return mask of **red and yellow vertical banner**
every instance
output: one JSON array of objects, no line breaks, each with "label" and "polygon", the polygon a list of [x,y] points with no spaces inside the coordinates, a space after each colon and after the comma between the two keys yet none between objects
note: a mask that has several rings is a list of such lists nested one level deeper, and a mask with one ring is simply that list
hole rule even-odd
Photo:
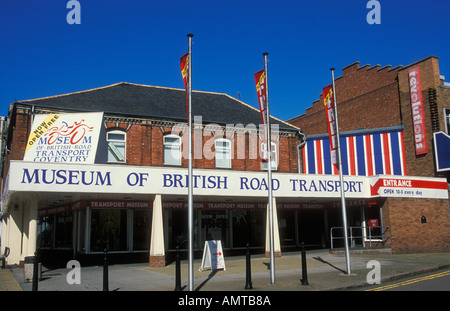
[{"label": "red and yellow vertical banner", "polygon": [[187,53],[181,57],[180,66],[183,79],[186,91],[188,90],[189,72],[189,53]]},{"label": "red and yellow vertical banner", "polygon": [[186,93],[186,97],[187,113],[189,113],[188,100],[188,93],[189,73],[189,62],[190,64],[189,57],[189,53],[187,53],[181,57],[180,64],[182,76],[184,82]]},{"label": "red and yellow vertical banner", "polygon": [[[264,135],[263,142],[264,140],[264,145],[265,147],[267,143],[266,138],[267,132],[266,134],[267,128],[267,116],[266,109],[267,111],[266,90],[266,80],[265,71],[264,69],[254,74],[255,81],[258,99],[260,110],[261,118],[263,126],[264,131]],[[263,160],[267,161],[268,156],[266,151],[264,151],[263,154]],[[267,148],[262,149],[267,151]]]},{"label": "red and yellow vertical banner", "polygon": [[266,84],[265,73],[264,69],[254,74],[257,93],[261,116],[262,123],[265,125],[267,124],[267,117],[266,113],[267,107],[266,100],[265,95],[266,97]]},{"label": "red and yellow vertical banner", "polygon": [[337,139],[336,122],[334,102],[333,95],[333,90],[331,86],[323,88],[323,98],[327,120],[328,134],[329,132],[330,148],[331,160],[333,165],[337,165]]}]

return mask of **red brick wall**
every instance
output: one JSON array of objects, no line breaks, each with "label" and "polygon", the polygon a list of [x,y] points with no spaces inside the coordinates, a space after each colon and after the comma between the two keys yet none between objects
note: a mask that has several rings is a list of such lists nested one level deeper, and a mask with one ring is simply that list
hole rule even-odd
[{"label": "red brick wall", "polygon": [[[114,122],[116,123],[108,122],[106,124],[108,130],[116,129],[125,130],[127,134],[126,159],[128,165],[147,166],[164,166],[163,149],[163,136],[170,133],[172,128],[167,126],[162,126],[143,124],[134,124],[130,127],[127,123]],[[258,150],[256,159],[249,159],[253,151],[249,149],[255,146],[259,149],[259,139],[255,134],[247,134],[241,139],[236,136],[232,139],[234,146],[234,158],[232,161],[232,169],[236,170],[257,171],[261,171],[261,159]],[[23,158],[31,124],[31,117],[26,114],[16,114],[16,127],[13,129],[11,151],[7,156],[4,174],[7,175],[9,160],[22,160]],[[300,143],[296,137],[289,137],[283,136],[279,138],[279,162],[278,171],[283,172],[297,172],[297,153],[296,146]],[[215,162],[214,158],[208,159],[203,156],[198,159],[194,159],[194,168],[207,169],[215,169]],[[209,139],[213,138],[213,134],[205,136],[200,132],[195,136],[194,143],[194,148],[198,148],[198,154],[202,155],[203,146]],[[237,151],[245,143],[245,159],[238,159]],[[182,167],[187,167],[188,163],[187,156],[182,159]],[[187,148],[187,139],[186,142],[183,147]],[[214,145],[213,143],[211,150],[214,151]]]},{"label": "red brick wall", "polygon": [[[441,83],[440,79],[438,62],[437,58],[431,57],[400,70],[398,78],[399,83],[400,105],[404,127],[404,139],[406,160],[408,171],[408,175],[419,176],[436,176],[434,159],[433,140],[433,134],[431,121],[430,104],[428,93],[428,89],[435,89],[439,87]],[[428,154],[416,156],[415,145],[415,140],[411,105],[409,81],[409,70],[418,66],[420,71],[423,106],[428,152]],[[441,113],[440,118],[444,119],[442,105],[444,105],[441,98],[438,107],[438,113]]]},{"label": "red brick wall", "polygon": [[15,125],[11,134],[11,144],[6,147],[10,150],[6,153],[5,157],[3,173],[3,178],[6,178],[9,170],[9,160],[23,160],[30,130],[31,128],[31,116],[26,113],[18,112],[16,115]]},{"label": "red brick wall", "polygon": [[[392,253],[398,253],[429,252],[450,251],[450,214],[448,211],[448,204],[447,200],[435,199],[420,199],[388,198],[383,206],[383,221],[385,226],[389,226],[391,230]],[[422,215],[426,217],[427,222],[422,224],[421,220]]]},{"label": "red brick wall", "polygon": [[[336,92],[336,98],[338,105],[338,114],[340,131],[348,131],[362,128],[366,129],[392,126],[401,124],[400,108],[399,110],[398,86],[396,81],[398,70],[390,70],[390,66],[379,68],[379,65],[370,67],[368,65],[360,67],[358,62],[348,66],[343,69],[343,75],[335,80]],[[304,130],[306,135],[320,134],[327,133],[326,119],[322,94],[320,94],[320,99],[314,102],[312,107],[306,109],[306,113],[290,120],[290,123]]]},{"label": "red brick wall", "polygon": [[[344,68],[342,77],[336,79],[336,90],[340,131],[356,130],[360,128],[378,128],[404,124],[404,144],[408,175],[417,176],[443,176],[435,171],[433,143],[433,119],[430,92],[436,91],[437,99],[437,112],[438,130],[445,130],[445,118],[443,108],[450,107],[450,90],[441,87],[442,83],[440,77],[438,59],[434,57],[429,57],[411,65],[393,70],[363,67],[356,63]],[[392,235],[391,244],[393,253],[443,251],[450,251],[450,216],[448,200],[434,199],[420,199],[388,198],[383,206],[383,222],[385,226],[390,226]],[[417,65],[420,69],[421,81],[428,149],[428,154],[416,157],[415,148],[408,71]],[[307,108],[306,113],[289,121],[303,130],[306,135],[320,134],[327,133],[326,120],[322,96],[319,100],[313,103],[313,107]],[[421,216],[427,217],[427,223],[421,224]]]},{"label": "red brick wall", "polygon": [[[340,131],[347,131],[360,129],[380,128],[404,124],[404,138],[406,162],[408,175],[417,176],[443,176],[436,172],[434,160],[433,139],[433,123],[435,131],[445,131],[445,124],[444,107],[450,107],[450,89],[440,87],[442,83],[440,76],[438,58],[434,57],[429,57],[407,66],[395,69],[364,66],[360,68],[358,62],[343,69],[343,75],[336,79],[336,91]],[[426,155],[416,156],[409,83],[408,70],[418,66],[420,70],[420,74],[428,151]],[[314,102],[312,107],[306,109],[306,113],[290,120],[290,123],[302,129],[306,135],[321,134],[327,133],[327,125],[324,107],[321,95],[319,100]],[[436,113],[433,117],[432,110],[430,92],[435,92],[437,98]]]}]

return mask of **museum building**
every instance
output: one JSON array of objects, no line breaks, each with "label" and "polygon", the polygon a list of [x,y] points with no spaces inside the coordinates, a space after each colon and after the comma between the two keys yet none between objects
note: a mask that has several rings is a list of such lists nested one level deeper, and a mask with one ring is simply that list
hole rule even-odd
[{"label": "museum building", "polygon": [[[2,211],[3,217],[2,248],[10,247],[9,264],[20,263],[38,249],[41,254],[56,253],[62,258],[99,254],[106,248],[110,254],[150,254],[150,265],[164,265],[166,253],[171,251],[187,237],[187,129],[186,94],[184,90],[125,83],[119,83],[110,86],[74,93],[12,103],[9,110],[5,159],[3,167],[4,186]],[[220,239],[225,250],[245,248],[247,242],[264,251],[267,196],[267,164],[261,161],[262,133],[259,111],[242,102],[224,94],[193,91],[193,151],[195,214],[195,249],[201,253],[205,239]],[[303,136],[296,127],[272,118],[272,170],[281,173],[297,173],[298,147]],[[276,204],[282,208],[288,201],[278,200]],[[294,245],[293,237],[288,237],[289,242]],[[180,245],[186,250],[186,242]]]},{"label": "museum building", "polygon": [[[163,266],[170,261],[178,244],[186,252],[187,222],[187,120],[185,90],[128,83],[124,82],[79,92],[11,103],[7,120],[3,167],[2,221],[1,252],[7,247],[11,250],[6,264],[22,264],[25,257],[39,253],[65,262],[72,258],[82,259],[107,252],[128,257],[135,255],[147,256],[151,266]],[[446,171],[436,169],[433,133],[447,130],[450,108],[450,89],[439,74],[438,58],[431,57],[405,67],[360,66],[356,63],[346,67],[336,82],[347,216],[351,233],[351,246],[363,248],[381,247],[393,252],[432,251],[448,251],[450,231],[448,208],[448,185]],[[193,91],[193,134],[194,250],[199,258],[206,240],[221,240],[225,255],[244,250],[248,242],[255,251],[268,252],[267,164],[261,158],[264,142],[259,110],[225,94]],[[297,249],[303,241],[308,247],[336,249],[344,245],[339,230],[342,225],[339,176],[329,159],[329,143],[322,97],[304,114],[287,122],[271,117],[273,187],[274,196],[275,252],[280,257],[282,252]],[[409,70],[419,68],[424,129],[423,136],[428,147],[426,153],[416,154],[414,127]]]}]

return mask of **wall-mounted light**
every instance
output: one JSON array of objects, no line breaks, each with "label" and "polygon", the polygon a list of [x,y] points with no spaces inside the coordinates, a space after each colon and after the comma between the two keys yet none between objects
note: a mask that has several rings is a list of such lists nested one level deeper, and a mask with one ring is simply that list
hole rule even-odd
[{"label": "wall-mounted light", "polygon": [[422,216],[421,219],[421,223],[427,223],[427,220],[425,216]]}]

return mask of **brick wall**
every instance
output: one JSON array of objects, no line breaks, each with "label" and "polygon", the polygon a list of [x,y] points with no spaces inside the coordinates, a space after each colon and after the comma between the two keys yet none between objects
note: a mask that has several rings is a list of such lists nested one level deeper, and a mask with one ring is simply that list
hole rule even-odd
[{"label": "brick wall", "polygon": [[6,178],[9,170],[9,160],[23,160],[30,130],[31,128],[31,116],[25,111],[21,111],[16,114],[15,119],[15,125],[13,128],[12,133],[8,133],[11,135],[11,143],[6,147],[10,150],[8,151],[5,156],[3,172],[3,178]]},{"label": "brick wall", "polygon": [[[128,165],[147,166],[164,166],[163,141],[164,135],[171,133],[172,128],[168,126],[149,124],[145,121],[140,124],[121,123],[119,120],[115,122],[107,122],[106,126],[108,130],[121,130],[125,131],[127,136],[126,159]],[[248,134],[231,137],[234,148],[234,158],[232,161],[232,169],[246,171],[261,171],[261,160],[259,152],[259,138],[254,134]],[[26,110],[25,112],[16,114],[16,125],[13,129],[12,136],[12,143],[10,147],[10,152],[7,156],[5,163],[4,178],[7,174],[9,160],[22,160],[24,155],[26,144],[31,126],[31,117]],[[296,147],[299,143],[298,139],[293,136],[285,135],[279,137],[279,162],[278,171],[283,172],[297,172],[297,152]],[[194,140],[193,149],[200,156],[193,161],[194,168],[205,169],[215,169],[215,159],[203,156],[202,150],[207,142],[211,143],[214,134],[219,135],[223,134],[218,132],[204,136],[200,130],[197,135],[193,134]],[[182,159],[182,167],[188,167],[187,150],[187,132],[183,137],[183,147],[186,154]],[[244,150],[245,158],[238,158],[238,150]],[[209,149],[214,151],[214,143]]]},{"label": "brick wall", "polygon": [[[387,67],[381,68],[377,66],[369,67],[368,65],[360,67],[358,62],[344,68],[342,76],[336,79],[336,94],[338,105],[339,126],[341,131],[347,131],[359,129],[380,128],[404,124],[404,138],[406,162],[408,175],[417,176],[443,176],[443,174],[438,174],[435,169],[433,142],[433,131],[445,131],[445,124],[444,107],[450,107],[450,89],[442,87],[442,82],[439,71],[438,57],[431,56],[408,66],[391,69]],[[416,156],[415,151],[415,143],[410,94],[408,70],[418,66],[420,70],[423,103],[428,152],[426,155]],[[290,120],[290,123],[302,129],[306,135],[321,134],[328,133],[322,94],[320,100],[314,102],[312,107],[306,109],[306,113]],[[436,97],[433,107],[433,97]]]},{"label": "brick wall", "polygon": [[[134,124],[127,133],[127,164],[132,165],[157,166],[164,166],[163,143],[163,136],[171,133],[171,127]],[[257,136],[253,134],[237,135],[230,137],[233,144],[233,151],[232,170],[261,171],[261,159],[258,152],[259,148],[259,140]],[[201,130],[195,130],[193,136],[193,155],[194,153],[193,167],[200,169],[215,169],[215,158],[204,157],[204,148],[214,152],[214,143],[213,145],[214,134],[222,136],[221,132],[203,134]],[[278,171],[283,172],[297,172],[297,151],[296,147],[299,143],[297,138],[284,136],[279,138],[279,164]],[[182,159],[182,167],[188,167],[187,150],[187,133],[181,137],[183,142],[182,147],[185,154]],[[118,124],[118,128],[123,129],[127,128],[126,124]],[[113,128],[117,128],[117,124],[115,124]]]},{"label": "brick wall", "polygon": [[166,265],[166,261],[165,256],[150,256],[149,259],[149,266],[152,267],[165,267]]},{"label": "brick wall", "polygon": [[[408,171],[408,175],[417,176],[436,176],[433,145],[433,129],[431,121],[432,117],[430,109],[430,105],[429,90],[438,88],[441,84],[439,72],[438,59],[433,56],[422,61],[410,65],[399,71],[398,79],[401,113],[404,126],[404,139],[406,160]],[[415,138],[413,124],[413,118],[411,104],[409,81],[409,70],[419,66],[421,83],[423,107],[428,153],[424,155],[416,155],[415,144]],[[441,118],[443,118],[443,110],[441,106],[445,104],[440,100],[438,114],[440,109]]]},{"label": "brick wall", "polygon": [[[396,80],[398,71],[388,66],[382,68],[378,65],[371,67],[367,65],[360,67],[358,62],[343,68],[343,75],[335,80],[336,92],[336,98],[338,105],[338,114],[340,131],[348,131],[362,128],[366,129],[392,126],[401,124],[400,110],[398,104],[398,88]],[[306,135],[320,134],[327,133],[326,119],[322,94],[320,94],[320,99],[314,102],[312,107],[306,109],[306,113],[288,121],[292,124],[303,129]]]},{"label": "brick wall", "polygon": [[[383,221],[385,226],[390,226],[391,230],[392,253],[431,252],[450,251],[450,213],[447,200],[429,199],[420,199],[388,198],[383,206]],[[427,222],[422,224],[421,220],[422,215],[426,217]]]}]

